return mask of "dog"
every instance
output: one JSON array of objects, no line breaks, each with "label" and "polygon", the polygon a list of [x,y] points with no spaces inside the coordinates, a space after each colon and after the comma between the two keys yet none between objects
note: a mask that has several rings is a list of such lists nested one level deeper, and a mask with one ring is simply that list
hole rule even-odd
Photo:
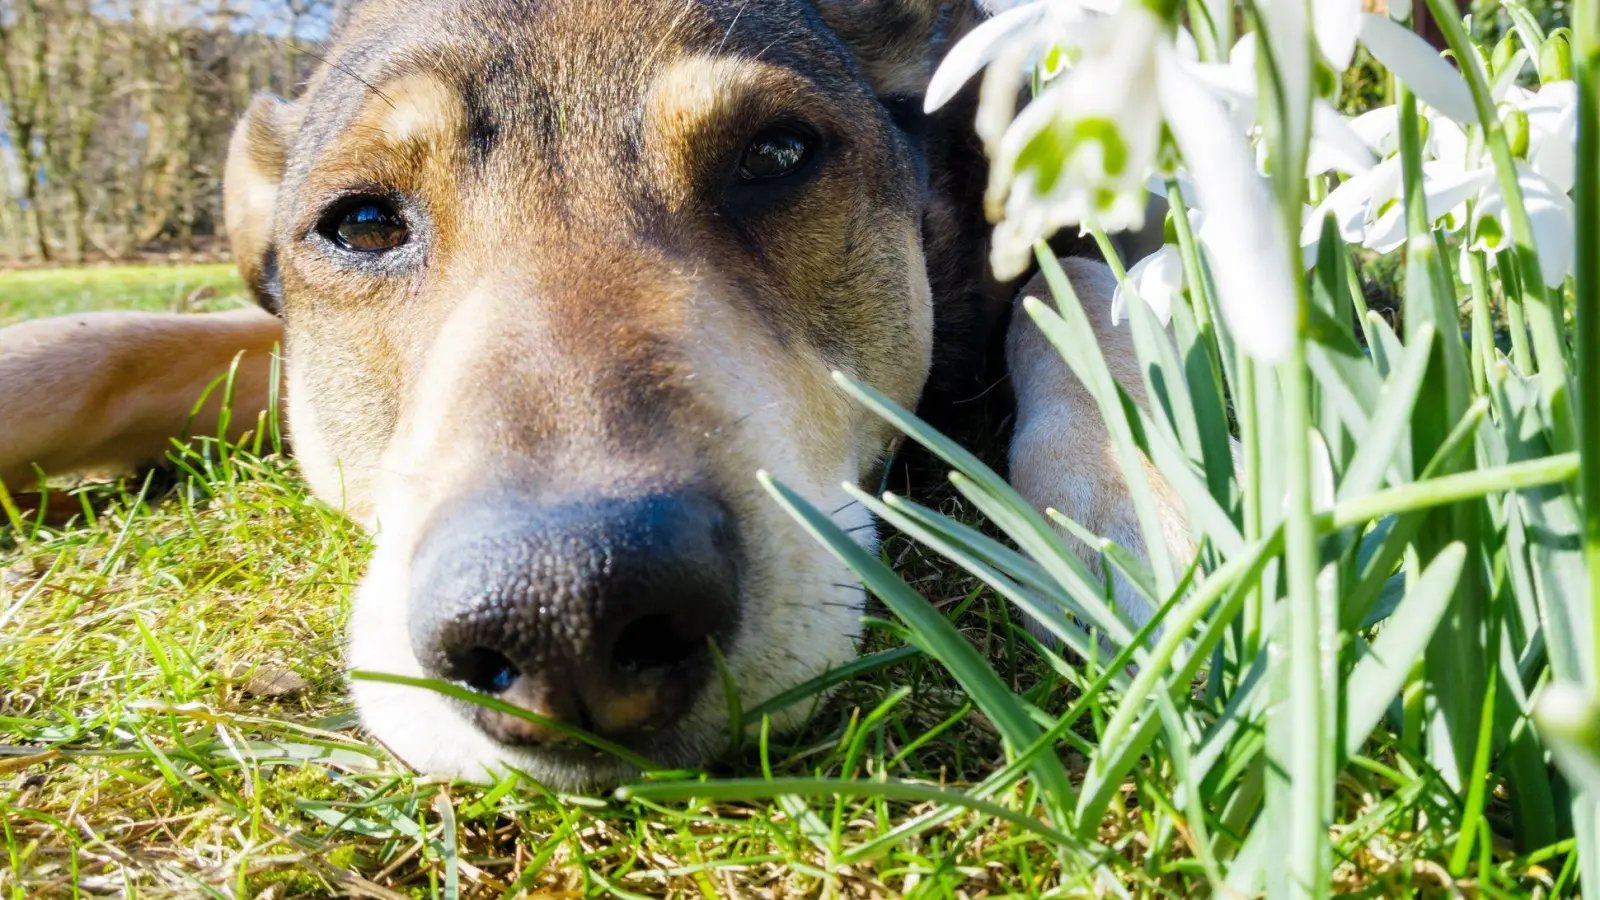
[{"label": "dog", "polygon": [[[700,765],[723,745],[728,707],[710,649],[718,647],[747,707],[854,657],[865,598],[849,572],[763,493],[754,475],[766,468],[871,547],[874,521],[839,485],[878,486],[897,434],[833,385],[836,369],[947,425],[1004,370],[1014,403],[1008,478],[1033,505],[1056,508],[1140,553],[1140,532],[1096,404],[1013,300],[1049,290],[987,278],[983,151],[973,132],[973,91],[936,114],[923,113],[923,93],[940,54],[984,17],[974,0],[371,0],[356,7],[298,100],[256,97],[232,138],[225,174],[226,224],[238,268],[262,310],[196,315],[99,314],[37,321],[0,331],[0,477],[14,487],[46,472],[159,459],[174,435],[219,428],[219,399],[189,419],[198,394],[237,359],[232,435],[251,427],[276,395],[272,354],[281,344],[287,417],[297,462],[315,493],[373,531],[377,549],[354,601],[347,658],[351,668],[446,679],[607,738],[668,766]],[[365,729],[418,771],[476,779],[511,766],[559,789],[582,790],[627,778],[632,767],[541,725],[408,686],[358,681],[351,686]],[[1113,280],[1103,263],[1071,257],[1064,262],[1116,378],[1142,399],[1132,337],[1109,321]],[[1118,598],[1136,622],[1150,615],[1121,587]],[[1175,499],[1157,490],[1168,518],[1182,521]]]}]

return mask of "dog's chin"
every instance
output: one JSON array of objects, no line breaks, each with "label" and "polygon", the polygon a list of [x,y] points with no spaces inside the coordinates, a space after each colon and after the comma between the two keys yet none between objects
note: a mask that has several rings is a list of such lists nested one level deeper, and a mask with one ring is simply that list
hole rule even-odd
[{"label": "dog's chin", "polygon": [[[520,772],[555,790],[572,792],[601,790],[633,778],[639,770],[627,763],[581,745],[565,744],[543,747],[509,746],[488,736],[467,717],[459,701],[426,689],[369,680],[352,680],[351,690],[365,730],[407,765],[424,774],[483,782]],[[762,577],[756,590],[781,582],[795,598],[749,599],[739,634],[727,656],[745,709],[854,658],[860,623],[862,592],[849,584],[852,576],[819,547],[803,542],[778,543],[771,554],[774,569],[787,577]],[[415,543],[407,536],[385,532],[353,602],[347,660],[350,670],[418,677],[428,677],[411,648],[408,620],[409,566]],[[727,743],[727,704],[719,679],[713,678],[686,716],[669,727],[640,737],[627,748],[664,768],[695,767],[709,760]],[[869,516],[858,506],[834,517],[864,543],[875,543]],[[802,723],[811,704],[802,703],[773,714],[772,726],[782,732]]]},{"label": "dog's chin", "polygon": [[[573,742],[543,747],[520,747],[503,744],[487,736],[464,715],[456,702],[429,691],[385,683],[358,681],[351,687],[365,728],[399,759],[420,773],[484,784],[512,774],[529,777],[553,790],[576,793],[601,791],[638,777],[639,769],[606,753]],[[628,749],[669,769],[695,765],[720,749],[716,732],[676,728],[656,734]]]}]

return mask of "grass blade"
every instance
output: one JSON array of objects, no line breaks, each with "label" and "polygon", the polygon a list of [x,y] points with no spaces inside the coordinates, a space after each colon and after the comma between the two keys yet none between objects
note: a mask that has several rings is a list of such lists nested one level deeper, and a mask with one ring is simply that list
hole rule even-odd
[{"label": "grass blade", "polygon": [[[1003,684],[984,658],[949,622],[878,559],[865,550],[818,509],[764,471],[757,476],[761,483],[798,522],[858,575],[865,585],[907,624],[925,650],[947,668],[1014,749],[1026,748],[1041,732],[1015,695]],[[1053,754],[1044,754],[1034,760],[1030,768],[1051,807],[1064,815],[1076,794],[1059,759]]]}]

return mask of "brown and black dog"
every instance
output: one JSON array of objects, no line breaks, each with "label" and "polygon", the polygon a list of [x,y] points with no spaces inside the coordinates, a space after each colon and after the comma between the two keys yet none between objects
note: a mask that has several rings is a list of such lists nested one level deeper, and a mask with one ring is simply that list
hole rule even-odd
[{"label": "brown and black dog", "polygon": [[[1008,315],[1017,287],[986,280],[982,150],[973,134],[971,97],[928,117],[921,97],[939,53],[982,18],[972,0],[374,0],[358,8],[299,101],[259,97],[235,132],[226,174],[227,224],[241,273],[265,311],[193,316],[114,314],[32,322],[0,332],[0,476],[15,486],[32,472],[155,458],[183,426],[198,392],[244,350],[235,422],[268,404],[271,348],[283,342],[288,416],[299,464],[317,493],[375,531],[378,548],[354,604],[348,662],[356,668],[451,679],[609,737],[668,765],[703,761],[727,734],[726,705],[707,647],[715,639],[748,707],[853,656],[863,601],[848,571],[763,495],[754,474],[765,467],[870,545],[872,521],[840,491],[841,481],[874,486],[896,435],[834,387],[829,373],[842,369],[905,406],[937,411],[984,392],[986,348],[1003,345],[1016,403],[1009,476],[1023,494],[1137,550],[1140,535],[1095,406],[1025,316]],[[410,688],[361,682],[353,688],[366,728],[419,770],[471,777],[508,764],[562,788],[623,778],[627,767],[523,722]],[[1130,390],[1141,384],[1129,336],[1109,323],[1110,276],[1101,264],[1068,261],[1115,373]],[[1161,492],[1177,541],[1183,529],[1171,495]]]}]

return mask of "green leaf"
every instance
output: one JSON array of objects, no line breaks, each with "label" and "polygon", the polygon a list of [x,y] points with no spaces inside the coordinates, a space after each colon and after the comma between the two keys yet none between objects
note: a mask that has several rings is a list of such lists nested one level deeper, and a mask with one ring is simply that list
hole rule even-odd
[{"label": "green leaf", "polygon": [[[865,586],[881,599],[910,629],[922,649],[948,669],[1014,750],[1025,748],[1041,733],[1020,701],[1000,680],[983,657],[953,625],[873,555],[867,552],[820,510],[763,471],[757,475],[761,483],[800,524],[861,578]],[[1064,816],[1076,793],[1057,755],[1044,753],[1032,761],[1030,768],[1055,815]]]},{"label": "green leaf", "polygon": [[1344,694],[1346,698],[1343,753],[1347,757],[1357,753],[1405,682],[1415,662],[1421,655],[1450,604],[1467,556],[1467,546],[1455,542],[1442,550],[1415,581],[1364,657],[1357,662],[1350,674]]},{"label": "green leaf", "polygon": [[1365,495],[1379,487],[1392,466],[1397,469],[1398,481],[1409,481],[1412,472],[1409,459],[1409,441],[1411,420],[1432,355],[1434,330],[1431,324],[1423,323],[1418,326],[1413,345],[1406,351],[1401,366],[1383,385],[1378,394],[1377,413],[1338,486],[1338,498],[1348,499]]}]

